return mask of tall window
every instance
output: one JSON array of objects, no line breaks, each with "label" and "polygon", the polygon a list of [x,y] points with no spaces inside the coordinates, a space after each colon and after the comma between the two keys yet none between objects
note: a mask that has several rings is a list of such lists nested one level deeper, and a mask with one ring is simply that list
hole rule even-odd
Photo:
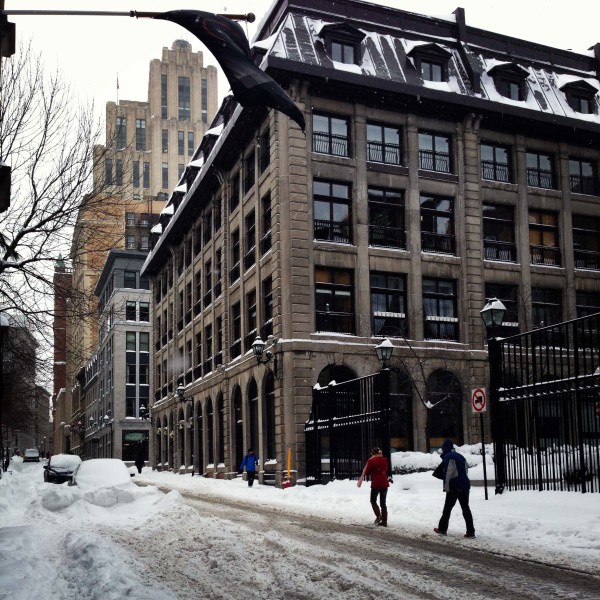
[{"label": "tall window", "polygon": [[259,170],[261,174],[267,169],[270,163],[270,130],[267,128],[260,136],[260,145],[259,166]]},{"label": "tall window", "polygon": [[372,329],[373,336],[379,336],[408,337],[408,325],[406,317],[406,279],[404,275],[379,272],[371,272],[370,276],[371,296],[371,312],[373,316]]},{"label": "tall window", "polygon": [[240,276],[240,259],[241,255],[240,242],[240,233],[239,228],[232,233],[231,240],[231,258],[232,266],[230,270],[230,284],[237,280]]},{"label": "tall window", "polygon": [[178,77],[178,117],[180,121],[189,121],[191,116],[190,101],[191,97],[190,80],[188,77]]},{"label": "tall window", "polygon": [[271,248],[271,235],[272,219],[271,196],[269,191],[261,200],[262,216],[262,228],[261,232],[262,236],[260,242],[260,250],[262,256]]},{"label": "tall window", "polygon": [[238,205],[240,200],[240,170],[232,177],[231,184],[230,209],[230,212],[233,212]]},{"label": "tall window", "polygon": [[256,224],[255,211],[253,210],[245,217],[245,244],[244,267],[246,270],[256,263]]},{"label": "tall window", "polygon": [[148,302],[140,302],[139,305],[139,320],[142,322],[149,322],[150,320],[150,315],[149,308],[150,306]]},{"label": "tall window", "polygon": [[167,79],[167,74],[161,74],[161,119],[168,119],[168,106]]},{"label": "tall window", "polygon": [[131,227],[135,226],[136,222],[136,214],[132,212],[127,212],[126,215],[126,226]]},{"label": "tall window", "polygon": [[162,164],[162,188],[164,189],[168,189],[169,187],[169,174],[168,163],[164,162]]},{"label": "tall window", "polygon": [[127,121],[126,117],[122,116],[117,116],[116,121],[116,149],[124,149],[127,144]]},{"label": "tall window", "polygon": [[540,264],[552,266],[560,266],[561,262],[561,257],[559,243],[558,213],[535,210],[529,210],[529,234],[531,261],[532,264]]},{"label": "tall window", "polygon": [[162,129],[161,134],[161,141],[162,153],[164,154],[168,153],[168,129]]},{"label": "tall window", "polygon": [[451,173],[452,167],[450,149],[451,139],[449,136],[426,132],[419,132],[418,136],[419,142],[419,161],[421,169],[440,172]]},{"label": "tall window", "polygon": [[125,270],[124,273],[124,288],[135,289],[137,288],[137,272],[133,271]]},{"label": "tall window", "polygon": [[127,235],[126,238],[126,248],[129,249],[135,249],[136,245],[136,240],[134,235]]},{"label": "tall window", "polygon": [[133,164],[133,170],[132,183],[134,188],[138,188],[140,185],[140,165],[139,161],[134,161]]},{"label": "tall window", "polygon": [[367,159],[370,161],[400,165],[401,163],[401,150],[400,129],[397,127],[392,127],[371,123],[367,123]]},{"label": "tall window", "polygon": [[352,243],[352,218],[350,188],[350,184],[323,180],[313,180],[314,222],[314,239],[347,243]]},{"label": "tall window", "polygon": [[205,308],[212,303],[212,263],[211,259],[206,261],[204,268],[204,288],[205,290],[203,302]]},{"label": "tall window", "polygon": [[204,357],[203,370],[205,375],[211,371],[212,371],[213,341],[213,330],[212,325],[207,325],[204,330]]},{"label": "tall window", "polygon": [[244,194],[247,194],[251,190],[254,185],[255,181],[255,152],[253,149],[252,152],[245,158],[244,163]]},{"label": "tall window", "polygon": [[222,275],[222,249],[217,249],[215,253],[214,283],[214,295],[216,299],[221,295],[222,291],[222,281],[221,283]]},{"label": "tall window", "polygon": [[510,148],[487,143],[481,143],[481,177],[484,179],[502,182],[511,182]]},{"label": "tall window", "polygon": [[239,301],[232,305],[231,312],[232,323],[231,328],[232,343],[230,348],[231,358],[239,356],[242,352],[241,337],[242,332],[241,311],[241,306]]},{"label": "tall window", "polygon": [[273,334],[273,302],[272,281],[272,277],[270,276],[262,281],[262,289],[263,325],[260,332],[261,337],[264,341],[271,335]]},{"label": "tall window", "polygon": [[368,187],[369,222],[369,244],[375,246],[402,248],[406,247],[405,207],[404,194],[401,190],[397,190],[375,187]]},{"label": "tall window", "polygon": [[136,119],[136,150],[141,151],[146,151],[146,121],[143,119]]},{"label": "tall window", "polygon": [[185,139],[184,132],[182,131],[178,131],[178,155],[183,156],[185,153]]},{"label": "tall window", "polygon": [[315,152],[345,157],[349,157],[349,124],[347,119],[343,118],[339,118],[327,115],[315,113],[313,116],[313,151]]},{"label": "tall window", "polygon": [[541,327],[556,324],[562,322],[562,290],[546,288],[534,288],[532,290],[532,323],[533,327]]},{"label": "tall window", "polygon": [[422,194],[420,198],[421,212],[421,237],[422,251],[427,252],[451,254],[455,254],[454,217],[454,200],[451,198],[432,196]]},{"label": "tall window", "polygon": [[569,160],[570,191],[577,193],[592,195],[596,194],[597,188],[594,163],[590,161],[572,157]]},{"label": "tall window", "polygon": [[188,136],[187,142],[188,146],[188,156],[192,156],[194,154],[195,146],[195,139],[194,132],[188,132],[187,136]]},{"label": "tall window", "polygon": [[123,185],[123,163],[122,159],[116,159],[115,172],[115,183],[118,187]]},{"label": "tall window", "polygon": [[515,224],[514,221],[514,207],[494,204],[483,204],[482,208],[483,216],[484,258],[490,260],[516,262]]},{"label": "tall window", "polygon": [[126,301],[126,305],[125,318],[128,321],[135,321],[136,319],[136,302],[134,301]]},{"label": "tall window", "polygon": [[112,185],[113,181],[113,163],[112,159],[105,159],[105,185]]},{"label": "tall window", "polygon": [[572,216],[573,222],[573,236],[575,268],[584,269],[600,270],[600,218],[586,215],[574,215]]},{"label": "tall window", "polygon": [[527,183],[529,186],[552,189],[556,187],[554,179],[553,156],[535,152],[526,152],[527,178]]},{"label": "tall window", "polygon": [[335,269],[323,267],[315,267],[315,274],[316,331],[320,331],[355,334],[354,296],[353,273],[349,270]]},{"label": "tall window", "polygon": [[503,337],[508,337],[519,333],[518,300],[518,286],[492,283],[485,283],[485,294],[486,298],[497,298],[505,305],[506,311],[502,325],[500,329],[495,333]]},{"label": "tall window", "polygon": [[422,283],[423,293],[424,327],[424,339],[434,339],[459,341],[458,330],[456,284],[455,280],[424,278]]},{"label": "tall window", "polygon": [[143,188],[147,190],[150,186],[150,163],[148,162],[144,162],[143,165]]},{"label": "tall window", "polygon": [[207,79],[201,79],[201,108],[202,122],[207,124],[207,116],[208,112],[207,107],[208,103],[207,96]]},{"label": "tall window", "polygon": [[245,349],[246,351],[251,350],[252,344],[256,338],[257,334],[257,315],[256,294],[256,290],[252,290],[246,294],[246,328]]}]

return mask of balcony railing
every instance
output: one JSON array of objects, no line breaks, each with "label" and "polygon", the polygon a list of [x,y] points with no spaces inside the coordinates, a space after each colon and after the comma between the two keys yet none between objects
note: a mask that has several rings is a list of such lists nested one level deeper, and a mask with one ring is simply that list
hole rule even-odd
[{"label": "balcony railing", "polygon": [[581,269],[600,270],[600,252],[576,249],[574,251],[575,268]]},{"label": "balcony railing", "polygon": [[528,168],[527,171],[527,185],[534,187],[546,188],[547,189],[552,189],[555,187],[554,184],[552,171],[540,169]]},{"label": "balcony railing", "polygon": [[424,324],[424,329],[425,339],[448,340],[458,340],[458,323],[457,319],[447,318],[450,319],[441,321],[442,317],[435,317],[435,320],[431,320],[427,317]]},{"label": "balcony railing", "polygon": [[436,253],[451,254],[455,254],[455,239],[453,235],[448,235],[422,231],[421,234],[422,252]]},{"label": "balcony railing", "polygon": [[369,141],[367,144],[367,160],[369,161],[401,165],[401,155],[400,146],[396,144],[384,144],[381,142]]},{"label": "balcony railing", "polygon": [[590,195],[595,195],[597,192],[597,186],[595,181],[593,177],[587,177],[576,175],[570,175],[570,190],[575,193],[585,194]]},{"label": "balcony railing", "polygon": [[513,243],[494,240],[489,238],[484,238],[484,258],[488,260],[508,262],[516,262],[516,245]]},{"label": "balcony railing", "polygon": [[561,262],[561,256],[560,249],[556,247],[550,247],[534,245],[530,245],[531,264],[537,265],[560,266]]},{"label": "balcony railing", "polygon": [[315,152],[345,157],[349,157],[348,148],[348,138],[345,136],[338,135],[321,132],[313,132],[313,151]]},{"label": "balcony railing", "polygon": [[352,233],[351,226],[347,224],[324,220],[320,220],[314,219],[314,236],[316,240],[329,241],[343,243],[352,243]]},{"label": "balcony railing", "polygon": [[369,244],[373,246],[400,248],[406,248],[406,234],[403,229],[392,227],[385,227],[370,225],[369,228]]},{"label": "balcony railing", "polygon": [[401,337],[405,338],[408,337],[408,322],[406,317],[396,316],[389,314],[376,314],[373,319],[373,336],[380,336]]},{"label": "balcony railing", "polygon": [[510,183],[510,172],[508,164],[497,163],[492,161],[481,161],[481,177],[484,179],[502,182]]},{"label": "balcony railing", "polygon": [[326,311],[317,311],[316,316],[316,330],[320,332],[329,332],[353,334],[355,333],[354,325],[355,317],[353,313],[336,312]]},{"label": "balcony railing", "polygon": [[426,170],[449,173],[451,172],[450,161],[450,155],[447,153],[435,152],[428,150],[419,150],[420,169]]}]

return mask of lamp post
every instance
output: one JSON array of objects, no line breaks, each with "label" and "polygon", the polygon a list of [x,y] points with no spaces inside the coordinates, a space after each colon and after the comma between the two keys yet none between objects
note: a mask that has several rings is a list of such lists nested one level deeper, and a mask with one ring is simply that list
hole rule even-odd
[{"label": "lamp post", "polygon": [[176,390],[178,398],[180,402],[184,402],[185,400],[185,389],[184,384],[180,383],[177,388]]},{"label": "lamp post", "polygon": [[488,333],[488,355],[490,378],[490,389],[489,393],[491,425],[494,451],[495,475],[496,486],[495,491],[496,495],[502,493],[506,483],[505,472],[504,438],[502,415],[500,413],[499,400],[499,391],[501,380],[501,362],[502,358],[500,341],[497,335],[498,330],[502,325],[506,309],[505,305],[496,298],[490,298],[480,312]]},{"label": "lamp post", "polygon": [[[110,444],[110,457],[113,457],[112,428],[113,424],[111,420],[111,412],[110,410],[103,416],[103,426],[109,429],[109,433],[105,436],[107,440],[107,445]],[[106,452],[106,446],[105,448],[105,454]]]},{"label": "lamp post", "polygon": [[265,351],[266,343],[258,335],[252,344],[252,350],[258,364],[264,364],[268,368],[268,363],[272,360],[273,356],[271,351]]},{"label": "lamp post", "polygon": [[385,338],[375,349],[378,360],[383,364],[380,371],[375,378],[380,381],[380,392],[383,430],[381,435],[382,439],[382,448],[383,454],[388,458],[388,476],[392,475],[391,464],[390,433],[390,375],[389,362],[393,353],[394,347],[388,338]]},{"label": "lamp post", "polygon": [[[6,457],[2,432],[2,406],[4,398],[4,367],[3,352],[5,332],[8,331],[9,325],[9,321],[4,315],[0,313],[0,465],[4,465]],[[8,455],[8,448],[6,448],[6,454]]]}]

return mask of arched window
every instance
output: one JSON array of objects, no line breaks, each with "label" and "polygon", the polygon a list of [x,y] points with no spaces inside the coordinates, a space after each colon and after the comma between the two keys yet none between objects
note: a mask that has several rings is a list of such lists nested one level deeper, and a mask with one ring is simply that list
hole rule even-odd
[{"label": "arched window", "polygon": [[216,406],[217,406],[218,426],[218,454],[217,458],[218,464],[224,463],[225,434],[224,421],[224,409],[223,394],[218,394]]},{"label": "arched window", "polygon": [[208,460],[208,464],[214,465],[214,421],[213,404],[210,396],[207,401],[206,408],[206,432],[207,440]]},{"label": "arched window", "polygon": [[185,465],[185,422],[183,410],[180,409],[177,420],[177,433],[178,443],[179,465],[180,467]]},{"label": "arched window", "polygon": [[197,402],[196,407],[196,418],[197,444],[197,463],[196,463],[199,475],[203,475],[205,471],[204,464],[204,450],[203,443],[204,439],[203,434],[203,421],[202,406],[200,402]]},{"label": "arched window", "polygon": [[391,452],[414,450],[412,419],[412,387],[410,377],[405,371],[401,370],[392,369],[390,373],[390,446]]},{"label": "arched window", "polygon": [[457,445],[463,445],[463,427],[462,412],[463,396],[460,382],[454,373],[440,369],[431,374],[426,384],[426,400],[430,406],[427,416],[427,434],[428,450],[440,448],[443,442],[447,438]]},{"label": "arched window", "polygon": [[256,381],[252,378],[248,387],[248,416],[249,420],[248,435],[248,447],[253,449],[255,454],[258,454],[259,450],[258,445],[259,440],[258,405],[258,391]]},{"label": "arched window", "polygon": [[239,386],[236,386],[233,392],[233,420],[235,436],[235,446],[234,450],[235,462],[235,468],[238,469],[243,459],[244,454],[243,443],[243,432],[242,409],[242,395]]}]

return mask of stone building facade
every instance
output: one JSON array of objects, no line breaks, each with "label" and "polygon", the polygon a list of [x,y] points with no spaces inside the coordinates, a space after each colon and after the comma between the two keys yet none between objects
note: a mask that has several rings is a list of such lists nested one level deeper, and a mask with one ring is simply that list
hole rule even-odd
[{"label": "stone building facade", "polygon": [[[600,45],[584,56],[468,27],[462,8],[445,20],[350,0],[337,3],[339,18],[316,1],[279,0],[263,22],[254,46],[255,58],[283,86],[307,117],[306,136],[280,112],[242,109],[228,97],[184,174],[184,183],[170,193],[143,272],[151,279],[154,323],[153,464],[159,468],[234,478],[246,448],[253,447],[261,460],[261,481],[279,483],[286,474],[288,451],[292,451],[292,469],[304,477],[304,427],[311,410],[313,388],[370,374],[380,369],[374,349],[386,336],[395,345],[391,363],[391,449],[434,451],[447,436],[459,444],[480,442],[479,419],[471,415],[470,390],[488,384],[486,333],[480,314],[487,297],[499,297],[508,309],[502,333],[506,335],[600,311],[599,95]],[[252,345],[259,336],[272,356],[267,363],[256,360]]]}]

